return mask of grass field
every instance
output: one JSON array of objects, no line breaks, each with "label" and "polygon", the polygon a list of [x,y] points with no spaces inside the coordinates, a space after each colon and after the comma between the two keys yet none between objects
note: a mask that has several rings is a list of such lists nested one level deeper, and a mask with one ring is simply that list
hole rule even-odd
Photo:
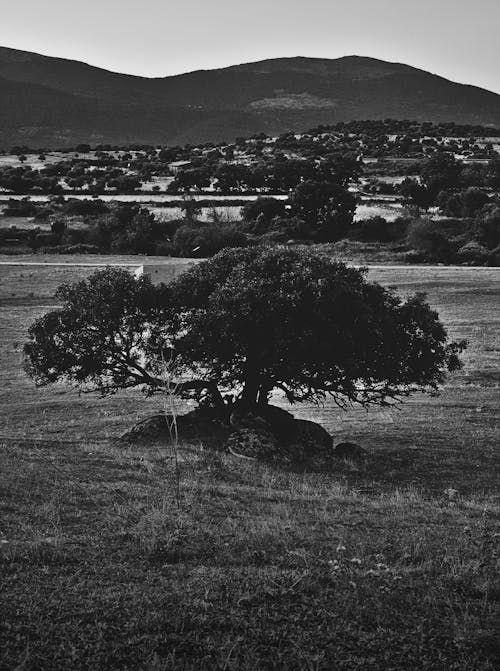
[{"label": "grass field", "polygon": [[[102,400],[57,386],[37,390],[21,370],[21,349],[28,324],[56,304],[53,293],[58,284],[87,276],[95,269],[70,266],[0,266],[0,360],[2,368],[0,395],[0,669],[50,670],[85,669],[194,669],[455,670],[494,670],[500,662],[500,560],[499,429],[500,271],[493,269],[403,267],[371,270],[370,276],[404,294],[424,289],[454,338],[469,339],[464,370],[452,376],[439,398],[415,397],[399,411],[342,413],[329,407],[298,407],[295,414],[321,421],[338,441],[352,438],[371,452],[366,468],[346,463],[330,474],[283,472],[180,441],[180,502],[175,499],[176,480],[171,446],[124,447],[113,439],[137,420],[161,408],[160,399],[145,399],[132,392]],[[113,257],[114,262],[129,263],[130,258]]]}]

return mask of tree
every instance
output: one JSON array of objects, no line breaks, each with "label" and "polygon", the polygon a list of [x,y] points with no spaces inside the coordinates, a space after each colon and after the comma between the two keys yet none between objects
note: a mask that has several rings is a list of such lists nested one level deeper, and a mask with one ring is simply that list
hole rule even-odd
[{"label": "tree", "polygon": [[329,181],[333,181],[347,189],[351,181],[359,179],[363,171],[363,164],[358,160],[356,156],[347,154],[329,154],[325,159],[320,162],[317,169],[317,178]]},{"label": "tree", "polygon": [[445,190],[451,190],[455,189],[459,186],[461,169],[460,165],[456,160],[454,154],[447,152],[438,152],[423,166],[422,173],[422,179],[427,189],[433,200],[436,198],[440,191]]},{"label": "tree", "polygon": [[407,232],[407,243],[409,247],[423,253],[428,261],[449,262],[452,255],[452,247],[447,237],[443,231],[443,226],[437,221],[429,219],[416,219],[410,223]]},{"label": "tree", "polygon": [[280,217],[285,216],[286,210],[284,201],[271,197],[267,197],[259,196],[258,198],[245,204],[241,209],[241,216],[246,221],[256,221],[259,216],[263,215],[264,222],[267,224],[276,216]]},{"label": "tree", "polygon": [[500,188],[500,157],[496,157],[491,160],[488,165],[488,181],[491,188],[496,189]]},{"label": "tree", "polygon": [[[148,210],[137,205],[127,204],[120,204],[112,208],[108,215],[94,217],[88,220],[89,225],[85,232],[85,242],[96,246],[102,251],[109,251],[140,254],[153,254],[157,243],[167,240],[167,233],[163,224]],[[92,209],[92,201],[87,201],[86,210],[88,214],[97,214],[108,211],[106,207],[102,208],[103,203],[96,203]]]},{"label": "tree", "polygon": [[272,172],[271,181],[273,188],[285,192],[296,187],[302,181],[315,178],[315,165],[313,161],[302,159],[289,159],[285,158],[280,160],[276,160],[272,168]]},{"label": "tree", "polygon": [[26,368],[40,385],[63,380],[106,393],[138,385],[150,393],[166,388],[161,369],[167,359],[172,375],[171,390],[182,396],[208,401],[224,410],[235,396],[243,407],[267,406],[272,392],[280,389],[291,403],[305,401],[320,402],[330,395],[340,407],[356,402],[366,406],[401,399],[416,391],[433,391],[444,380],[446,371],[460,367],[458,356],[464,343],[450,343],[436,312],[431,310],[420,293],[404,301],[388,290],[366,280],[365,273],[313,252],[276,246],[263,251],[256,248],[225,250],[210,260],[199,263],[169,285],[154,286],[147,278],[135,279],[124,270],[108,269],[94,273],[88,280],[60,287],[57,294],[64,306],[38,319],[29,329],[29,339],[24,348]]},{"label": "tree", "polygon": [[215,172],[216,183],[215,184],[215,188],[222,193],[228,193],[232,191],[243,191],[247,186],[251,171],[247,165],[238,163],[221,163],[217,168]]},{"label": "tree", "polygon": [[400,184],[400,193],[405,199],[406,204],[412,205],[418,209],[428,210],[434,202],[434,194],[429,190],[425,184],[421,184],[418,180],[407,178]]},{"label": "tree", "polygon": [[472,187],[470,187],[463,193],[462,197],[463,209],[462,214],[466,217],[475,217],[489,201],[489,197],[487,193],[480,189]]},{"label": "tree", "polygon": [[183,213],[185,220],[189,222],[194,222],[198,223],[197,218],[202,214],[202,209],[199,203],[196,199],[192,198],[184,197],[180,208]]},{"label": "tree", "polygon": [[318,241],[330,241],[338,239],[344,235],[352,223],[356,206],[356,199],[346,188],[334,182],[307,180],[296,187],[290,197],[289,201],[291,206],[290,211],[291,216],[301,219],[308,225],[311,238]]},{"label": "tree", "polygon": [[178,172],[175,178],[169,185],[167,189],[168,193],[176,194],[180,192],[187,193],[192,189],[201,189],[210,186],[211,181],[210,170],[205,166],[200,167],[195,167],[187,168]]},{"label": "tree", "polygon": [[247,239],[245,235],[232,224],[207,223],[196,226],[192,224],[179,227],[173,237],[172,243],[176,256],[201,258],[213,256],[224,248],[243,247],[247,245]]},{"label": "tree", "polygon": [[51,231],[52,235],[56,238],[58,244],[60,244],[62,238],[65,231],[67,227],[66,222],[63,220],[58,219],[53,221],[51,225]]},{"label": "tree", "polygon": [[142,182],[132,175],[123,175],[118,177],[111,179],[107,182],[108,187],[113,188],[119,193],[132,193],[138,189],[142,187]]},{"label": "tree", "polygon": [[474,233],[478,240],[490,249],[496,248],[500,243],[500,207],[496,207],[492,206],[490,211],[485,215],[477,219],[473,226]]}]

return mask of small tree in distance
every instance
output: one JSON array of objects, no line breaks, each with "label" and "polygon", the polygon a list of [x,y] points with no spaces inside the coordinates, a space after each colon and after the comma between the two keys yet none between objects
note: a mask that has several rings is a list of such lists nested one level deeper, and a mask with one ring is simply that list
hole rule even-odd
[{"label": "small tree in distance", "polygon": [[339,240],[348,230],[353,221],[354,214],[356,209],[356,197],[343,186],[333,181],[321,181],[307,180],[297,185],[289,198],[291,215],[304,221],[309,230],[309,238],[321,242]]},{"label": "small tree in distance", "polygon": [[255,248],[226,250],[190,269],[170,285],[153,286],[146,278],[137,280],[125,271],[113,269],[98,271],[86,281],[60,287],[57,295],[63,302],[62,308],[46,314],[31,326],[24,350],[27,370],[40,385],[62,380],[109,394],[128,387],[141,387],[148,393],[165,390],[165,380],[161,373],[162,361],[170,361],[172,389],[182,397],[208,402],[225,412],[234,398],[244,407],[255,411],[268,405],[272,392],[280,389],[291,403],[306,401],[320,402],[329,396],[342,408],[350,403],[383,404],[404,398],[414,391],[435,391],[448,371],[460,367],[458,356],[465,343],[450,343],[438,316],[419,293],[405,301],[379,285],[366,280],[365,273],[308,250],[274,247],[263,251]]}]

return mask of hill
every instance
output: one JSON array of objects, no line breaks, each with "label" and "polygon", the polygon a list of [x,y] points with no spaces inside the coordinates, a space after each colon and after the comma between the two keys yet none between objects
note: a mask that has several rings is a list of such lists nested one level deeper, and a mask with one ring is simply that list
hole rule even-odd
[{"label": "hill", "polygon": [[290,130],[302,130],[319,124],[358,119],[410,119],[500,126],[500,95],[475,87],[455,83],[433,74],[406,65],[357,56],[350,56],[332,60],[299,57],[268,60],[215,70],[194,72],[162,78],[148,78],[115,73],[73,61],[0,47],[0,145],[65,146],[82,141],[119,144],[136,143],[163,144],[228,140],[262,131],[275,135]]}]

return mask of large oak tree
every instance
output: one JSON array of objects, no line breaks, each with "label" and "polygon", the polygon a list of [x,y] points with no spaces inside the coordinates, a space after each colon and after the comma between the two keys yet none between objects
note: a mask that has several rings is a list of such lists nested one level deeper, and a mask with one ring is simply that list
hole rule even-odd
[{"label": "large oak tree", "polygon": [[434,391],[444,380],[446,372],[460,366],[458,355],[464,343],[448,343],[446,330],[421,293],[402,301],[396,294],[366,279],[366,273],[311,251],[294,248],[278,247],[226,250],[188,270],[170,285],[153,286],[147,278],[135,279],[125,270],[109,269],[98,271],[86,281],[60,287],[57,294],[63,305],[33,323],[24,349],[27,369],[40,385],[63,380],[108,394],[127,387],[141,387],[151,394],[167,387],[179,395],[209,401],[223,408],[233,399],[250,408],[267,404],[273,391],[280,390],[291,403],[305,401],[320,402],[330,395],[341,407],[354,401],[363,405],[391,403],[416,391]]}]

